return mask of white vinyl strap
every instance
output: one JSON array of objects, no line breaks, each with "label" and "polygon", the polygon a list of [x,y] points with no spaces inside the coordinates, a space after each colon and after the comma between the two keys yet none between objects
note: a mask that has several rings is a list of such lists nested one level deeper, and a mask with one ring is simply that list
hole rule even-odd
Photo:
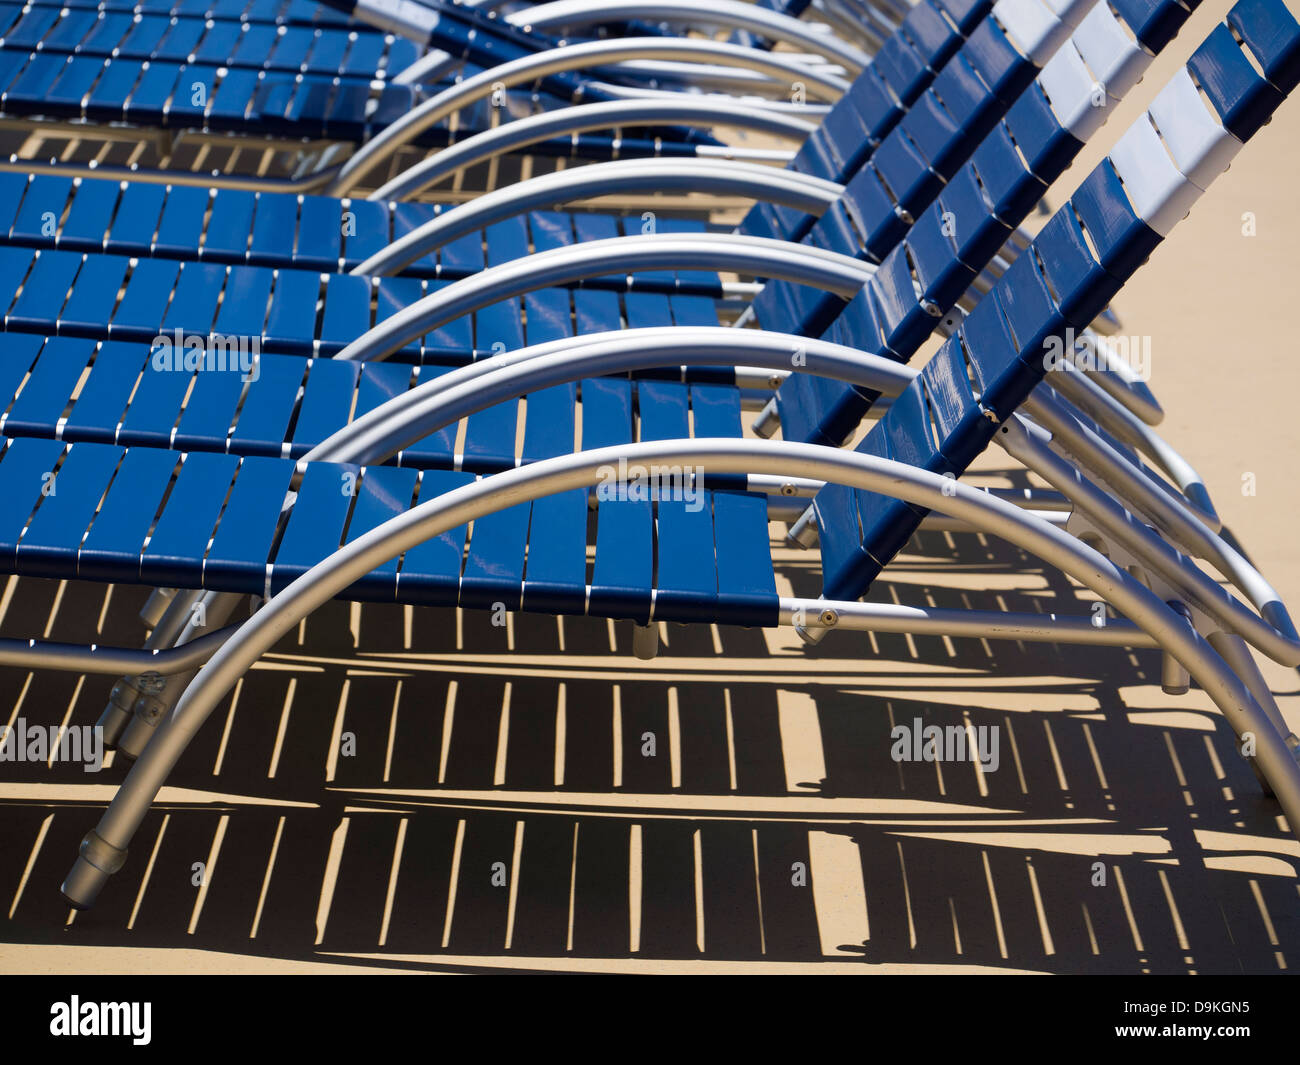
[{"label": "white vinyl strap", "polygon": [[1041,0],[998,0],[992,12],[1019,51],[1036,65],[1041,67],[1052,55],[1069,34],[1070,28],[1049,10]]},{"label": "white vinyl strap", "polygon": [[1211,181],[1225,170],[1242,145],[1233,135],[1223,128],[1204,102],[1188,70],[1184,66],[1156,97],[1149,110],[1154,119],[1178,169],[1200,188],[1206,189]]},{"label": "white vinyl strap", "polygon": [[1072,37],[1083,59],[1112,98],[1118,101],[1137,84],[1152,58],[1133,41],[1111,12],[1105,0],[1100,0],[1082,20]]},{"label": "white vinyl strap", "polygon": [[1135,212],[1148,226],[1163,237],[1168,235],[1204,191],[1189,180],[1175,166],[1148,114],[1144,112],[1133,125],[1120,139],[1109,155],[1116,172],[1124,184],[1126,193]]},{"label": "white vinyl strap", "polygon": [[1070,26],[1077,26],[1094,2],[1104,2],[1104,0],[1043,0],[1046,7],[1061,21]]},{"label": "white vinyl strap", "polygon": [[1110,102],[1102,87],[1084,63],[1072,41],[1067,41],[1043,69],[1037,80],[1039,87],[1044,91],[1061,126],[1081,142],[1086,142],[1106,120]]}]

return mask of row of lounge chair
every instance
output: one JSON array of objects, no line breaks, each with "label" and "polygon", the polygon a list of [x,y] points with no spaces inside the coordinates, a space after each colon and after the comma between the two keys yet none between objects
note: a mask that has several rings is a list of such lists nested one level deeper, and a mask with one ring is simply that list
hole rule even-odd
[{"label": "row of lounge chair", "polygon": [[[1107,350],[1111,300],[1300,81],[1300,26],[1279,0],[1240,0],[1049,219],[1029,232],[1043,197],[1192,13],[1186,0],[921,0],[910,8],[845,1],[787,8],[567,1],[511,11],[431,0],[325,6],[260,2],[2,7],[0,120],[212,129],[247,140],[324,137],[356,147],[346,161],[308,145],[293,174],[220,182],[209,175],[13,160],[0,175],[0,324],[4,332],[0,554],[8,573],[155,586],[144,650],[4,641],[0,663],[121,676],[100,724],[133,766],[62,887],[73,906],[92,905],[187,742],[247,667],[327,598],[600,616],[632,623],[637,654],[653,656],[659,622],[793,625],[810,644],[836,629],[927,632],[1162,648],[1167,690],[1203,686],[1253,752],[1252,763],[1293,827],[1300,826],[1299,747],[1252,656],[1300,665],[1300,640],[1279,597],[1225,534],[1198,473],[1154,431],[1164,413],[1151,390]],[[884,607],[861,600],[922,524],[939,520],[1004,536],[1094,590],[1118,620]],[[593,196],[677,189],[740,195],[756,203],[731,232],[686,219],[580,210]],[[966,486],[961,475],[994,442],[1049,487],[1012,498]],[[820,557],[821,597],[778,595],[769,522]],[[524,155],[568,164],[455,203],[448,184],[470,168]],[[782,171],[763,152],[714,139],[722,125],[797,142]],[[635,467],[672,471],[680,482],[643,492],[596,490]],[[781,98],[781,74],[803,63],[823,104],[802,109]],[[246,595],[260,605],[246,623],[224,627]],[[731,32],[727,41],[678,32],[698,23]]]}]

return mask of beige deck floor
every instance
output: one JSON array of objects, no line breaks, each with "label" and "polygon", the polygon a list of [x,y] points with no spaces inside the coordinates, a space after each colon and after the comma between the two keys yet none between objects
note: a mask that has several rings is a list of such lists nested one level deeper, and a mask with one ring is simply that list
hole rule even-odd
[{"label": "beige deck floor", "polygon": [[[56,886],[121,773],[119,765],[93,777],[66,766],[0,765],[0,971],[164,971],[787,970],[855,972],[1279,972],[1300,967],[1300,848],[1233,748],[1231,733],[1203,694],[1162,695],[1157,653],[843,634],[808,652],[788,632],[670,628],[660,659],[645,665],[628,656],[629,631],[597,621],[518,616],[496,629],[485,616],[335,604],[322,611],[247,677],[194,743],[96,910],[71,917]],[[1128,333],[1152,337],[1153,386],[1169,413],[1161,432],[1201,470],[1228,525],[1287,600],[1300,603],[1295,315],[1300,106],[1290,105],[1248,148],[1117,303]],[[1018,551],[973,535],[925,533],[889,571],[872,598],[947,606],[1086,612],[1089,597]],[[0,608],[2,634],[132,643],[143,591],[25,579],[11,583]],[[0,719],[91,724],[105,701],[105,679],[0,670]],[[984,775],[968,764],[898,764],[889,759],[891,725],[920,717],[927,723],[1001,726],[1001,768]],[[1061,185],[1068,192],[1229,6],[1207,2]],[[817,594],[815,559],[788,551],[779,556],[778,579],[800,594]],[[1289,722],[1300,730],[1300,678],[1293,669],[1265,668]],[[330,756],[343,732],[356,735],[355,757]],[[998,454],[985,467],[1025,484]],[[207,887],[192,886],[194,862],[207,864]],[[1244,213],[1253,214],[1256,236],[1242,235]]]}]

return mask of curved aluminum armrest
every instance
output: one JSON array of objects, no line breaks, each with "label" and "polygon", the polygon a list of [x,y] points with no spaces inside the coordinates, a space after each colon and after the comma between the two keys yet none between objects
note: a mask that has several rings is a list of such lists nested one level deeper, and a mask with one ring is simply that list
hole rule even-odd
[{"label": "curved aluminum armrest", "polygon": [[759,164],[725,160],[674,159],[630,159],[588,165],[542,175],[479,195],[474,200],[443,212],[399,238],[354,268],[351,274],[379,276],[396,273],[418,259],[467,234],[504,219],[539,208],[554,209],[574,200],[632,193],[677,192],[749,197],[791,207],[819,217],[843,192],[840,185],[811,176]]},{"label": "curved aluminum armrest", "polygon": [[853,258],[810,246],[772,239],[730,234],[655,234],[606,239],[542,252],[496,266],[457,281],[399,311],[346,346],[335,358],[347,361],[383,359],[412,340],[445,323],[493,303],[536,290],[618,272],[673,269],[724,270],[782,279],[831,291],[850,300],[873,275],[875,267]]},{"label": "curved aluminum armrest", "polygon": [[392,518],[331,554],[269,600],[205,665],[135,765],[97,825],[84,839],[82,850],[63,886],[64,895],[75,907],[92,905],[110,876],[125,864],[128,845],[171,771],[195,734],[241,677],[305,617],[367,573],[421,543],[507,507],[602,482],[621,461],[647,466],[691,463],[711,473],[767,473],[811,477],[893,497],[964,520],[1023,549],[1090,588],[1157,641],[1210,696],[1238,735],[1254,734],[1256,764],[1275,792],[1294,834],[1300,827],[1300,765],[1250,690],[1196,630],[1134,578],[1070,534],[980,491],[907,464],[834,448],[772,441],[698,439],[622,445],[557,457],[500,473],[452,490]]},{"label": "curved aluminum armrest", "polygon": [[327,193],[342,198],[370,171],[410,141],[445,118],[502,89],[534,82],[548,75],[637,59],[674,59],[716,63],[759,71],[771,77],[806,83],[810,94],[834,101],[848,89],[848,82],[831,74],[806,68],[792,59],[728,43],[702,40],[677,40],[653,37],[576,43],[514,60],[472,75],[434,95],[385,128],[356,152],[341,169]]},{"label": "curved aluminum armrest", "polygon": [[716,125],[728,125],[800,141],[816,127],[810,121],[735,102],[701,98],[697,99],[612,101],[579,105],[533,115],[482,131],[439,151],[390,180],[368,198],[375,200],[399,200],[411,197],[444,177],[512,150],[560,136],[568,136],[586,131],[645,125],[670,125],[710,128]]},{"label": "curved aluminum armrest", "polygon": [[628,330],[563,339],[497,355],[456,369],[387,400],[313,448],[304,459],[369,464],[381,462],[433,432],[475,412],[543,388],[592,376],[669,366],[749,365],[826,377],[890,395],[900,394],[918,372],[887,357],[866,354],[841,344],[766,331],[739,331],[723,327],[663,327]]},{"label": "curved aluminum armrest", "polygon": [[556,0],[552,3],[540,4],[507,16],[506,21],[529,30],[576,29],[601,23],[643,19],[685,22],[697,25],[749,30],[764,37],[797,45],[813,53],[834,58],[855,76],[871,61],[868,54],[829,33],[816,31],[810,24],[783,14],[736,0],[713,0],[705,5],[691,0]]}]

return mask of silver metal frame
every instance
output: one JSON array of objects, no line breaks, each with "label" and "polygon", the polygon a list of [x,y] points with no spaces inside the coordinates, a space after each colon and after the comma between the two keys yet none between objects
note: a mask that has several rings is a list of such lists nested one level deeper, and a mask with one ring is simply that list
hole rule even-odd
[{"label": "silver metal frame", "polygon": [[51,641],[0,638],[0,666],[24,669],[44,668],[88,674],[150,674],[169,675],[195,670],[236,630],[228,626],[178,646],[152,649],[135,649],[93,644],[85,645]]},{"label": "silver metal frame", "polygon": [[858,75],[871,60],[867,53],[829,33],[816,31],[809,24],[782,14],[736,0],[713,0],[705,6],[691,0],[557,0],[506,16],[505,21],[528,30],[574,29],[606,22],[646,19],[751,31],[760,36],[798,46],[814,54],[828,57],[842,64],[852,76]]},{"label": "silver metal frame", "polygon": [[743,235],[707,234],[654,234],[598,240],[538,253],[481,271],[418,300],[367,331],[334,357],[344,360],[382,360],[416,337],[484,306],[528,292],[618,272],[633,273],[647,270],[692,269],[746,273],[787,280],[824,289],[850,300],[874,272],[875,267],[860,260],[807,245]]},{"label": "silver metal frame", "polygon": [[[1300,638],[1278,594],[1244,558],[1169,496],[1147,483],[1127,460],[1095,437],[1098,447],[1068,463],[1044,445],[1042,429],[1036,432],[1017,415],[994,437],[1001,446],[1102,526],[1117,543],[1135,554],[1216,624],[1241,636],[1283,665],[1300,665]],[[620,373],[663,365],[662,339],[672,339],[670,328],[584,337],[521,349],[461,367],[389,400],[326,439],[309,453],[308,459],[362,463],[380,463],[428,435],[471,414],[516,397],[598,373]],[[799,354],[801,370],[889,394],[898,394],[918,372],[891,360],[832,343],[758,331],[737,331],[721,327],[690,330],[690,340],[672,351],[681,365],[737,365],[740,359],[776,370]],[[1260,614],[1252,613],[1195,567],[1186,566],[1166,541],[1134,521],[1128,511],[1154,516],[1175,543],[1212,562],[1245,595]],[[1052,410],[1051,400],[1039,391],[1024,405],[1030,412]],[[1110,492],[1100,489],[1084,478],[1080,466],[1099,471]],[[1068,425],[1071,417],[1063,411],[1052,420],[1054,425]],[[1112,497],[1117,490],[1124,507]]]},{"label": "silver metal frame", "polygon": [[398,239],[351,270],[354,275],[383,276],[397,272],[423,256],[460,237],[499,221],[539,208],[555,209],[568,202],[632,193],[674,192],[745,197],[788,206],[819,217],[842,194],[842,185],[792,171],[741,161],[685,159],[631,159],[592,164],[539,176],[482,194],[470,203],[442,213]]},{"label": "silver metal frame", "polygon": [[335,174],[322,175],[321,182],[330,182],[325,194],[344,197],[366,174],[420,134],[443,119],[502,88],[531,83],[546,75],[635,59],[676,58],[746,66],[774,77],[781,75],[803,80],[813,93],[832,100],[847,90],[849,83],[833,75],[815,71],[804,71],[794,61],[723,42],[650,38],[631,38],[623,40],[578,43],[506,63],[471,76],[428,99],[364,144]]},{"label": "silver metal frame", "polygon": [[[1294,833],[1300,834],[1300,764],[1250,690],[1211,645],[1152,591],[1071,534],[1034,518],[1005,501],[908,465],[833,448],[779,442],[699,439],[625,445],[559,457],[494,475],[446,493],[393,518],[334,553],[273,597],[206,663],[134,766],[95,828],[87,836],[62,888],[65,898],[76,907],[92,906],[109,877],[124,865],[130,840],[190,740],[234,684],[299,621],[370,571],[424,541],[502,508],[575,488],[595,486],[619,460],[641,464],[693,464],[714,473],[761,473],[809,477],[883,494],[956,516],[1025,550],[1089,588],[1158,642],[1212,698],[1238,736],[1254,737],[1256,765],[1271,786]],[[779,612],[781,623],[808,624],[807,601],[782,600]],[[835,604],[814,601],[814,617],[836,623]]]},{"label": "silver metal frame", "polygon": [[710,128],[720,124],[801,142],[817,125],[800,118],[730,100],[704,97],[689,99],[620,100],[589,104],[580,104],[511,121],[461,140],[425,158],[378,188],[369,198],[377,200],[408,200],[440,180],[469,167],[535,143],[592,130],[651,125],[668,125],[692,128]]}]

